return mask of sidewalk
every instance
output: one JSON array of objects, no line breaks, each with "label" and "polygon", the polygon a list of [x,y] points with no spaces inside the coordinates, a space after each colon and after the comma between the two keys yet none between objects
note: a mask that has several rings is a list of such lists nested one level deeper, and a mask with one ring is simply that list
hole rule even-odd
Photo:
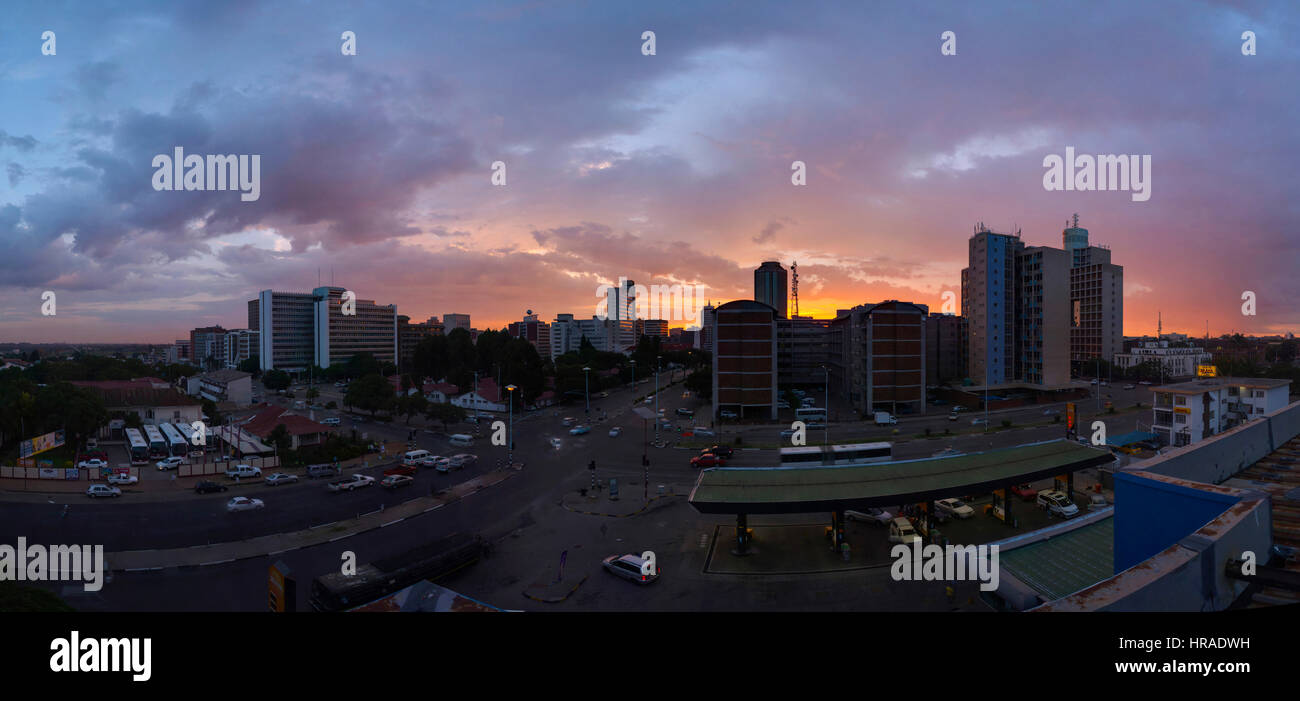
[{"label": "sidewalk", "polygon": [[375,511],[352,519],[317,525],[306,530],[256,537],[247,540],[171,549],[142,550],[107,553],[105,557],[110,571],[144,571],[175,567],[218,565],[249,558],[261,557],[337,541],[368,531],[389,526],[437,509],[500,483],[516,474],[517,470],[499,470],[453,486],[441,495],[433,497],[418,497],[393,507]]}]

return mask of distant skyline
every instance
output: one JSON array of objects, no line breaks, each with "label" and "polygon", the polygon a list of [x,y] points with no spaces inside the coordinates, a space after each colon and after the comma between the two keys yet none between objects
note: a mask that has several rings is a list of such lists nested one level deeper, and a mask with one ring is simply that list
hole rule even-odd
[{"label": "distant skyline", "polygon": [[[971,230],[978,221],[1001,233],[1021,228],[1026,245],[1061,246],[1061,232],[1072,213],[1125,269],[1125,335],[1155,334],[1158,310],[1167,332],[1271,335],[1300,329],[1300,249],[1295,245],[1300,109],[1299,5],[1225,0],[1221,2],[908,4],[724,2],[409,5],[332,3],[11,3],[0,45],[0,338],[10,342],[171,342],[198,326],[246,327],[246,302],[263,289],[306,291],[332,280],[416,320],[468,312],[477,328],[502,328],[531,309],[550,322],[557,313],[595,314],[597,286],[625,276],[645,284],[701,284],[715,304],[753,296],[753,269],[766,260],[800,263],[800,314],[814,316],[893,298],[940,308],[945,290],[958,294]],[[243,202],[237,192],[155,191],[153,158],[179,147],[192,154],[259,154],[260,197]],[[1069,147],[1082,154],[1150,155],[1150,200],[1136,202],[1129,192],[1047,191],[1043,159]],[[44,290],[57,292],[57,316],[39,314]],[[807,186],[791,185],[791,162],[807,165]],[[939,54],[944,31],[956,32],[957,55]],[[342,32],[356,32],[357,55],[341,55]],[[1242,56],[1241,33],[1256,34],[1258,55]],[[1241,294],[1257,295],[1257,316],[1242,316]],[[45,30],[57,33],[57,55],[41,55]],[[645,30],[656,32],[656,55],[640,53]],[[507,185],[491,185],[495,161],[506,163]]]}]

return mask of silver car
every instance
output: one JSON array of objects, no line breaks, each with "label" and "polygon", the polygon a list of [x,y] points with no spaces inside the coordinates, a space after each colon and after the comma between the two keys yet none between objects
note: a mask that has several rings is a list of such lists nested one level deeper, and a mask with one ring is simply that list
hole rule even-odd
[{"label": "silver car", "polygon": [[295,475],[277,472],[269,476],[264,480],[267,485],[275,486],[281,484],[294,483],[298,482],[298,477]]},{"label": "silver car", "polygon": [[602,563],[603,567],[615,575],[640,584],[648,584],[657,580],[660,572],[656,564],[654,573],[644,575],[643,570],[647,561],[635,555],[628,554],[621,556],[610,556],[604,559]]}]

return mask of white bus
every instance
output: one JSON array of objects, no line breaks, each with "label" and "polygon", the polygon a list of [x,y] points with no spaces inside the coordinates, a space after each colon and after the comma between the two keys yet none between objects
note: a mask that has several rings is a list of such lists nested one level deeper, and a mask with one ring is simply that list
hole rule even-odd
[{"label": "white bus", "polygon": [[171,455],[175,457],[186,457],[189,452],[189,443],[185,438],[181,429],[170,423],[161,423],[160,428],[169,445]]},{"label": "white bus", "polygon": [[851,465],[887,462],[892,460],[892,444],[887,442],[847,444],[842,445],[787,447],[780,450],[781,464],[794,466],[839,465]]},{"label": "white bus", "polygon": [[148,464],[149,458],[148,446],[139,430],[134,428],[126,428],[125,433],[127,440],[130,457],[130,461],[132,465],[143,465]]},{"label": "white bus", "polygon": [[161,459],[169,456],[169,452],[168,445],[162,433],[156,425],[145,425],[144,430],[145,439],[148,445],[150,459]]},{"label": "white bus", "polygon": [[811,407],[804,407],[796,410],[795,414],[797,419],[805,422],[812,421],[825,421],[827,416],[825,408]]},{"label": "white bus", "polygon": [[403,457],[403,465],[410,466],[416,466],[422,460],[431,456],[430,452],[426,450],[413,450],[405,453]]}]

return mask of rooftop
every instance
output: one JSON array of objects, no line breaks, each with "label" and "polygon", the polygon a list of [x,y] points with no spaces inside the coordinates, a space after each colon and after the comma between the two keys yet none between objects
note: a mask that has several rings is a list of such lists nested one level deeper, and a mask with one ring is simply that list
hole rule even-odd
[{"label": "rooftop", "polygon": [[1289,386],[1291,381],[1286,379],[1261,378],[1215,377],[1213,378],[1202,378],[1185,382],[1166,385],[1153,390],[1157,392],[1168,392],[1184,394],[1199,394],[1232,386],[1259,389],[1271,389],[1279,387]]}]

